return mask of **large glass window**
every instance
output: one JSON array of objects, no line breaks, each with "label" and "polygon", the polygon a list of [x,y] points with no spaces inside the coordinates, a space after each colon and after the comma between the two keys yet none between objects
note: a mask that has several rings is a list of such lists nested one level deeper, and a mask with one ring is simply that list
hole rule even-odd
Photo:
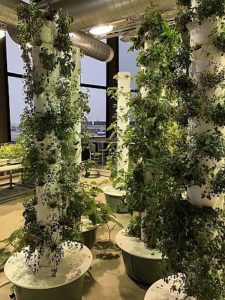
[{"label": "large glass window", "polygon": [[[87,93],[88,93],[89,97],[89,101],[90,113],[87,115],[86,120],[84,125],[86,129],[88,129],[93,137],[106,136],[106,62],[102,62],[87,56],[83,56],[81,60],[81,80],[82,90]],[[101,41],[106,43],[106,39]]]},{"label": "large glass window", "polygon": [[105,136],[106,134],[106,90],[104,89],[90,88],[88,89],[84,87],[82,87],[82,91],[89,94],[89,101],[90,113],[86,116],[86,120],[84,125],[90,132],[93,137]]},{"label": "large glass window", "polygon": [[[130,72],[132,77],[133,77],[138,73],[139,69],[136,62],[136,58],[138,54],[138,51],[128,51],[132,44],[131,42],[124,42],[120,40],[119,41],[119,71],[124,72]],[[133,89],[137,89],[136,88],[135,80],[133,79],[131,84],[131,88]]]},{"label": "large glass window", "polygon": [[[89,102],[91,111],[87,119],[87,124],[85,125],[91,124],[91,130],[95,136],[101,136],[106,134],[106,63],[86,56],[81,57],[81,85],[86,92],[88,86],[89,92]],[[24,99],[22,77],[24,73],[23,65],[23,61],[21,57],[21,51],[19,45],[12,40],[7,32],[6,39],[7,61],[7,65],[9,88],[10,116],[12,141],[15,141],[19,133],[20,116],[24,108]],[[102,41],[106,43],[106,40]]]},{"label": "large glass window", "polygon": [[87,84],[105,86],[106,84],[106,63],[97,60],[87,56],[83,56],[81,60],[81,82]]},{"label": "large glass window", "polygon": [[11,136],[11,141],[16,141],[17,138],[20,132],[19,123],[20,125],[20,117],[23,111],[25,103],[24,100],[23,86],[23,82],[21,78],[18,78],[9,76],[8,78],[9,90],[9,94],[10,114]]},{"label": "large glass window", "polygon": [[21,51],[19,45],[12,40],[8,33],[6,35],[6,39],[7,57],[7,64],[8,72],[18,74],[24,74],[23,65],[23,61],[21,57],[22,52]]}]

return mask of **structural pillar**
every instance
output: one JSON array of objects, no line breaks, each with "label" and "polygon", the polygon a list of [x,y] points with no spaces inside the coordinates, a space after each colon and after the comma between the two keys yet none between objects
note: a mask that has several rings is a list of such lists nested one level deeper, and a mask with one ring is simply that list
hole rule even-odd
[{"label": "structural pillar", "polygon": [[7,70],[6,49],[6,39],[5,37],[1,39],[0,40],[0,92],[0,143],[6,143],[11,141],[10,126],[10,120],[9,99],[8,85]]}]

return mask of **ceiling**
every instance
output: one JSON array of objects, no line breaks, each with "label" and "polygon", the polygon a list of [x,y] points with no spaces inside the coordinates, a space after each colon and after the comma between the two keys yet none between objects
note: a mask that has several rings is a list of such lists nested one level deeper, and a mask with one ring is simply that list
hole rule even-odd
[{"label": "ceiling", "polygon": [[75,18],[72,26],[72,30],[81,30],[88,33],[90,28],[97,25],[99,25],[111,23],[114,27],[113,31],[109,34],[100,36],[94,36],[100,39],[108,38],[118,36],[124,37],[124,40],[129,40],[129,37],[135,34],[135,31],[143,18],[144,12],[153,2],[155,9],[161,10],[165,17],[169,20],[173,19],[177,12],[176,7],[176,0],[100,0],[39,0],[38,2],[40,7],[44,7],[48,5],[55,8],[62,8]]}]

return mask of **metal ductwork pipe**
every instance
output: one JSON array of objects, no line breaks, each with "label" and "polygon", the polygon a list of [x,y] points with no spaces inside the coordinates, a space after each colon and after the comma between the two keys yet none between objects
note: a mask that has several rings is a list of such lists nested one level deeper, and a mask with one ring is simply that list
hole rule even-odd
[{"label": "metal ductwork pipe", "polygon": [[[107,62],[111,61],[114,55],[114,53],[111,47],[104,43],[84,33],[79,31],[75,31],[70,35],[73,45],[81,49],[81,50],[85,55],[89,56],[98,60]],[[8,32],[11,38],[17,43],[18,43],[17,37],[18,33],[18,29],[14,26],[8,26]]]},{"label": "metal ductwork pipe", "polygon": [[93,27],[99,25],[109,23],[123,19],[129,18],[138,15],[142,13],[152,4],[158,9],[162,11],[171,10],[176,8],[176,0],[113,0],[47,0],[43,0],[38,3],[38,7],[44,7],[48,5],[52,7],[57,9],[62,8],[70,15],[74,17],[74,22],[71,27],[72,31],[75,30],[81,30]]},{"label": "metal ductwork pipe", "polygon": [[111,47],[104,43],[80,31],[73,31],[70,36],[71,36],[72,43],[79,48],[88,56],[90,56],[98,60],[107,62],[111,61],[114,55],[114,53]]},{"label": "metal ductwork pipe", "polygon": [[[108,62],[112,60],[114,53],[111,47],[104,43],[82,32],[76,31],[71,35],[72,39],[73,45],[81,49],[82,52],[86,55],[101,61],[105,61]],[[18,31],[16,27],[17,23],[17,19],[16,6],[22,1],[16,0],[0,0],[0,22],[7,24],[9,34],[12,39],[17,43],[18,43],[17,37]]]},{"label": "metal ductwork pipe", "polygon": [[17,16],[16,9],[17,5],[22,1],[16,0],[1,0],[0,3],[0,22],[1,22],[7,25],[16,26],[17,22]]}]

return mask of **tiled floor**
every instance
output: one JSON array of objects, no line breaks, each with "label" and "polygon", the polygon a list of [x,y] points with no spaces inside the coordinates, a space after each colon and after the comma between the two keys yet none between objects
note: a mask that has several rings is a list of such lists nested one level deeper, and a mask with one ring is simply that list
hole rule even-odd
[{"label": "tiled floor", "polygon": [[[96,250],[93,250],[94,259],[91,271],[92,277],[86,275],[83,296],[83,300],[143,300],[147,288],[140,285],[132,281],[125,272],[122,257],[116,258],[109,260],[103,260],[96,257]],[[6,203],[0,204],[0,241],[10,235],[11,232],[23,224],[22,210],[22,205],[15,200]],[[0,288],[0,300],[9,300],[9,294],[10,284]],[[119,222],[126,226],[130,217],[126,214],[117,214],[117,218]],[[99,228],[97,234],[97,239],[105,240],[107,236],[107,232],[106,228]],[[89,179],[103,186],[106,182],[106,177],[98,177],[100,178]],[[3,273],[0,273],[0,286],[7,281]],[[112,239],[115,240],[116,233],[121,229],[117,226],[114,230],[112,235]],[[104,202],[104,195],[99,193],[97,199]],[[42,300],[49,300],[47,299],[39,299]]]}]

